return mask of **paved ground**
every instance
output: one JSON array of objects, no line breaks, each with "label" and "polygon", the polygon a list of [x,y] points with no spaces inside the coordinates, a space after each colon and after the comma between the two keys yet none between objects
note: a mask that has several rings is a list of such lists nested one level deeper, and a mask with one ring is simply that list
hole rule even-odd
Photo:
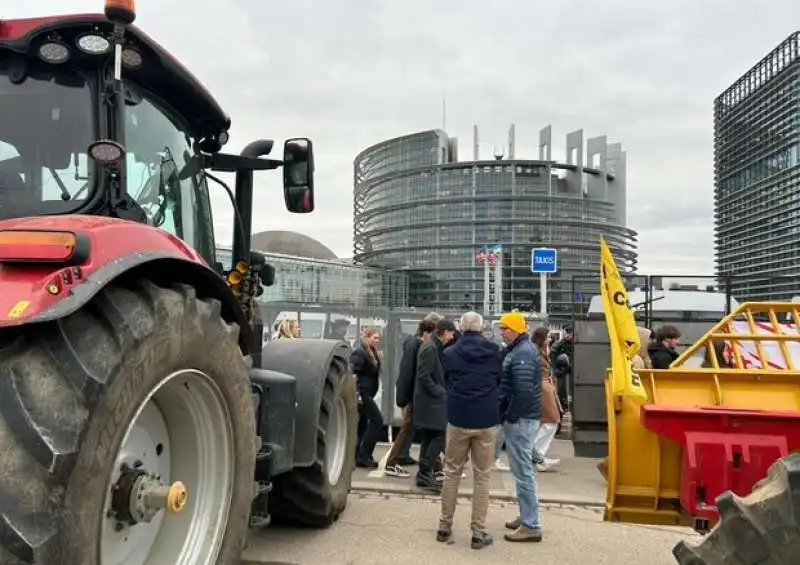
[{"label": "paved ground", "polygon": [[463,502],[457,510],[454,541],[449,544],[438,543],[434,538],[438,517],[438,502],[432,499],[405,495],[388,495],[353,493],[347,511],[338,523],[328,530],[316,531],[271,528],[252,535],[243,565],[400,565],[430,564],[443,565],[529,565],[533,563],[567,565],[620,565],[626,563],[645,563],[649,565],[675,565],[670,548],[683,537],[695,537],[691,532],[672,528],[634,526],[602,522],[600,510],[568,506],[549,506],[541,510],[546,539],[540,544],[512,544],[501,539],[504,521],[515,515],[515,505],[509,502],[493,502],[489,512],[488,529],[497,537],[494,546],[478,551],[470,550],[468,534],[469,506]]},{"label": "paved ground", "polygon": [[[681,538],[696,538],[696,534],[686,529],[629,525],[603,522],[601,508],[605,495],[605,484],[595,467],[596,460],[573,458],[569,442],[556,441],[549,455],[562,458],[562,462],[556,471],[537,474],[543,506],[542,515],[546,538],[542,544],[511,544],[502,540],[503,523],[517,513],[513,499],[513,481],[509,472],[493,472],[493,500],[489,514],[489,529],[496,537],[495,546],[479,551],[471,550],[468,544],[469,500],[462,498],[456,517],[455,538],[451,545],[435,542],[435,530],[438,519],[438,499],[415,488],[413,478],[403,479],[384,477],[379,471],[357,470],[348,509],[340,521],[328,530],[316,531],[272,528],[252,534],[243,565],[409,565],[426,563],[464,565],[555,563],[559,565],[617,565],[627,563],[646,563],[650,565],[674,565],[671,549]],[[468,496],[471,490],[471,475],[470,471],[462,482],[461,495]],[[381,445],[376,452],[376,459],[385,457],[387,446]]]},{"label": "paved ground", "polygon": [[[571,441],[555,440],[547,456],[561,458],[561,463],[551,471],[536,474],[541,497],[543,501],[576,504],[586,504],[603,505],[605,498],[605,483],[596,468],[597,460],[573,457]],[[357,469],[353,479],[353,489],[375,492],[401,493],[421,492],[415,485],[413,475],[417,467],[411,467],[412,478],[403,479],[384,477],[382,471]],[[509,498],[514,496],[514,482],[510,472],[492,472],[492,495],[496,498]],[[472,491],[472,474],[468,468],[466,478],[462,479],[460,492],[467,497]],[[376,450],[375,459],[382,460],[387,455],[388,445],[380,444]],[[411,455],[416,456],[416,445]]]}]

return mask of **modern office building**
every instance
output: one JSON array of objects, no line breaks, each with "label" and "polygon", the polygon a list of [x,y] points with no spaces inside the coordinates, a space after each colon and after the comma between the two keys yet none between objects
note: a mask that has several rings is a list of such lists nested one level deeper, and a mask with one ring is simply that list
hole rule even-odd
[{"label": "modern office building", "polygon": [[[265,253],[268,262],[275,267],[276,273],[275,285],[266,288],[260,300],[270,302],[290,302],[307,305],[341,305],[345,307],[365,309],[383,307],[404,307],[408,305],[408,278],[406,274],[356,265],[346,261],[337,259],[335,254],[318,241],[299,233],[271,231],[254,234],[252,238],[252,248]],[[217,259],[226,268],[230,268],[232,249],[221,247],[217,249]]]},{"label": "modern office building", "polygon": [[715,217],[715,250],[718,275],[733,275],[734,294],[740,299],[789,299],[800,293],[800,32],[796,32],[780,44],[718,97],[714,103]]},{"label": "modern office building", "polygon": [[457,140],[441,130],[424,131],[381,142],[362,151],[354,161],[354,258],[359,264],[405,271],[410,275],[409,303],[413,306],[447,309],[481,308],[484,303],[484,268],[476,263],[476,254],[482,247],[500,245],[502,252],[502,286],[498,296],[504,308],[539,310],[539,276],[531,273],[531,250],[535,247],[552,247],[558,250],[559,273],[549,278],[548,312],[557,316],[570,316],[577,301],[585,302],[598,291],[599,236],[604,234],[623,272],[635,271],[637,261],[636,232],[626,227],[625,153],[619,143],[608,144],[605,136],[588,139],[585,152],[582,129],[566,135],[566,164],[552,160],[550,125],[539,132],[539,159],[518,159],[515,154],[515,133],[513,124],[509,131],[508,154],[480,159],[478,129],[474,129],[473,161],[458,162]]}]

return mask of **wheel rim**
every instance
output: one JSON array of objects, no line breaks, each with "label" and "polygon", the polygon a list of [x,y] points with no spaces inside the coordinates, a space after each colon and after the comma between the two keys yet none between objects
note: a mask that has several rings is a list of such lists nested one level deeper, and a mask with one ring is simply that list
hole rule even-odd
[{"label": "wheel rim", "polygon": [[[128,428],[117,456],[108,487],[100,535],[101,565],[212,565],[216,562],[227,525],[233,482],[233,433],[229,409],[219,388],[207,374],[193,370],[184,370],[169,375],[157,385],[140,406]],[[142,516],[143,507],[150,514],[162,500],[165,507],[174,503],[177,490],[172,490],[167,498],[162,498],[172,481],[180,481],[185,485],[188,496],[183,507],[157,510],[148,523]],[[130,489],[132,476],[138,485],[147,485],[149,490]],[[132,525],[125,519],[132,514],[140,521]],[[155,477],[144,479],[143,472]],[[157,483],[164,485],[159,491]]]},{"label": "wheel rim", "polygon": [[333,403],[332,410],[329,419],[328,429],[326,434],[325,461],[329,484],[333,486],[338,483],[342,473],[345,461],[347,437],[347,413],[344,401],[341,397],[337,397]]}]

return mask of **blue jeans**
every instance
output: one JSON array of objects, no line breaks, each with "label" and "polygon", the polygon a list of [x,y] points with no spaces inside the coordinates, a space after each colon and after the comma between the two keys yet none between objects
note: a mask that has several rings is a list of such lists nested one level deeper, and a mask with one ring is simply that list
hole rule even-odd
[{"label": "blue jeans", "polygon": [[521,524],[529,528],[541,528],[537,489],[532,456],[534,439],[540,425],[540,421],[531,419],[520,419],[515,423],[505,422],[504,429],[506,440],[506,450],[509,458],[510,468],[516,483],[516,493],[519,505]]}]

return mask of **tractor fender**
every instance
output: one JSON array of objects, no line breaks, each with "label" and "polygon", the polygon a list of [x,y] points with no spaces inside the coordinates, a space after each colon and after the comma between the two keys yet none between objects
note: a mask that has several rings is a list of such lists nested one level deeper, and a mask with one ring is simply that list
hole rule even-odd
[{"label": "tractor fender", "polygon": [[[111,282],[121,278],[148,279],[158,285],[169,286],[176,283],[183,283],[195,288],[198,298],[215,298],[221,302],[223,319],[240,327],[240,346],[245,354],[249,354],[251,330],[243,312],[224,279],[217,273],[207,266],[202,257],[176,236],[154,227],[117,219],[86,216],[61,216],[57,217],[40,217],[0,222],[0,229],[69,231],[77,234],[88,248],[87,257],[79,264],[66,266],[57,264],[42,265],[6,264],[0,266],[0,328],[52,321],[68,316],[81,308]],[[57,292],[49,292],[50,287],[57,287]]]},{"label": "tractor fender", "polygon": [[287,339],[270,341],[263,347],[261,368],[291,375],[297,380],[294,442],[293,455],[294,465],[298,467],[311,466],[317,459],[317,437],[319,416],[324,388],[330,365],[334,363],[345,363],[347,378],[353,378],[349,369],[350,346],[342,341],[323,339]]}]

